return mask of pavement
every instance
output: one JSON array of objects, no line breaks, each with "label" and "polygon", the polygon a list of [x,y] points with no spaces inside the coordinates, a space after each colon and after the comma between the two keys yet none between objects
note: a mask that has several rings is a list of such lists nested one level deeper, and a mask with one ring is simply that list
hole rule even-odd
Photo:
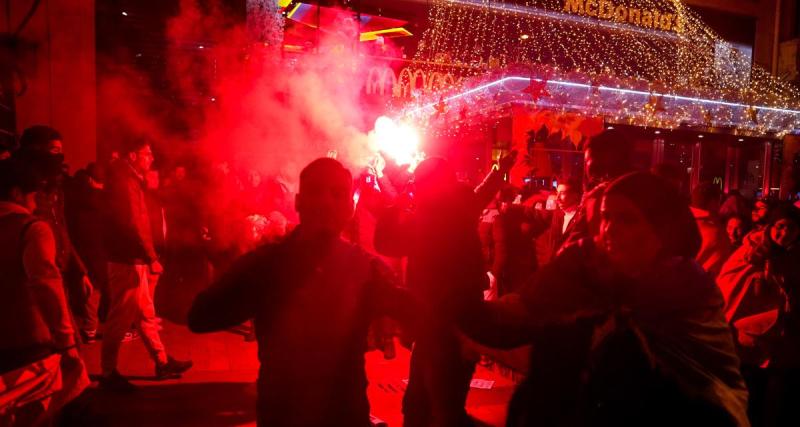
[{"label": "pavement", "polygon": [[[119,395],[96,389],[96,382],[69,411],[65,425],[97,426],[255,426],[255,383],[258,366],[256,342],[246,342],[241,334],[229,332],[200,335],[192,334],[181,322],[190,298],[183,296],[181,304],[174,304],[175,296],[158,292],[156,297],[157,309],[167,314],[162,323],[162,339],[170,355],[181,360],[190,359],[195,366],[180,379],[159,381],[154,378],[153,366],[140,339],[124,344],[121,351],[119,369],[122,374],[127,376],[141,389],[132,395]],[[366,366],[369,382],[368,393],[373,415],[387,422],[389,427],[402,426],[401,402],[408,373],[410,352],[398,344],[396,358],[387,361],[381,352],[373,351],[366,354]],[[479,366],[473,378],[494,381],[491,389],[472,388],[468,397],[467,410],[474,417],[491,426],[504,426],[507,405],[514,388],[513,382],[496,369]],[[100,374],[100,342],[83,346],[81,352],[91,374]]]}]

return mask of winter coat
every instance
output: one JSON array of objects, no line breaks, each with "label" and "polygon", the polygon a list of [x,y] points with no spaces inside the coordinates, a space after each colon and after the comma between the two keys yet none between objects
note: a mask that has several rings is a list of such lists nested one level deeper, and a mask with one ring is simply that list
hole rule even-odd
[{"label": "winter coat", "polygon": [[726,318],[734,328],[740,353],[744,363],[751,366],[800,367],[800,351],[798,319],[798,288],[800,284],[800,248],[785,250],[776,246],[769,238],[769,228],[749,233],[743,240],[743,244],[726,262],[716,281],[726,301],[725,312]]},{"label": "winter coat", "polygon": [[723,315],[723,298],[712,279],[694,260],[683,258],[664,259],[644,278],[634,280],[611,271],[606,260],[591,241],[583,240],[576,244],[565,247],[551,263],[543,267],[519,295],[511,295],[496,302],[484,302],[465,311],[461,323],[466,333],[485,345],[506,348],[533,343],[530,374],[516,391],[509,408],[508,426],[686,425],[747,426],[747,395],[730,331]]}]

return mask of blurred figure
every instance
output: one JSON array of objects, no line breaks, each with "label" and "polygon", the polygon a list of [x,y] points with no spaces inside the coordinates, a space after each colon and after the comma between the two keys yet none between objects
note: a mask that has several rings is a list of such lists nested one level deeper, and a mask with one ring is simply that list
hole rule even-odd
[{"label": "blurred figure", "polygon": [[724,219],[727,219],[734,216],[745,217],[750,217],[751,210],[747,201],[740,193],[738,190],[731,190],[720,207],[719,216]]},{"label": "blurred figure", "polygon": [[353,215],[352,182],[351,173],[333,158],[321,158],[310,163],[301,173],[296,205],[301,224],[282,242],[262,246],[241,258],[209,289],[197,296],[189,315],[189,328],[198,333],[222,330],[254,318],[260,359],[257,414],[259,426],[342,426],[371,427],[366,389],[367,381],[364,366],[367,332],[371,321],[382,314],[413,321],[414,307],[408,295],[396,287],[387,267],[378,260],[340,237]]},{"label": "blurred figure", "polygon": [[[747,393],[739,370],[731,333],[722,311],[722,294],[694,259],[702,240],[685,198],[670,184],[649,173],[632,173],[619,178],[606,187],[601,203],[599,235],[563,248],[552,262],[542,268],[524,290],[495,302],[462,305],[461,325],[470,336],[483,344],[506,349],[533,342],[529,375],[517,389],[509,406],[507,424],[515,426],[664,426],[689,425],[747,426]],[[559,325],[572,325],[568,335],[553,335],[553,327]],[[540,353],[539,349],[560,351],[555,355]]]},{"label": "blurred figure", "polygon": [[497,200],[499,211],[492,224],[492,230],[491,241],[492,245],[491,272],[496,281],[497,295],[501,296],[517,289],[537,270],[537,258],[535,238],[544,231],[545,227],[541,226],[535,228],[528,219],[522,206],[513,204],[519,193],[514,187],[508,186],[499,192]]},{"label": "blurred figure", "polygon": [[3,134],[5,135],[0,135],[0,161],[5,160],[11,157],[13,152],[16,149],[14,137],[13,135],[7,135]]},{"label": "blurred figure", "polygon": [[655,175],[660,177],[670,184],[681,194],[686,194],[684,193],[686,186],[687,176],[686,169],[673,163],[660,163],[652,167],[651,171]]},{"label": "blurred figure", "polygon": [[69,232],[76,250],[81,259],[85,261],[88,274],[94,287],[94,291],[87,301],[80,326],[81,336],[84,342],[90,343],[96,340],[99,320],[105,321],[108,307],[107,270],[107,257],[105,251],[103,234],[98,232],[98,227],[103,228],[105,201],[102,180],[99,175],[99,170],[95,163],[90,163],[85,170],[79,170],[73,178],[66,197],[67,201],[65,208]]},{"label": "blurred figure", "polygon": [[0,323],[4,331],[0,336],[0,425],[48,425],[56,411],[83,391],[89,383],[85,368],[77,350],[75,332],[68,308],[60,273],[55,261],[56,248],[54,235],[47,223],[34,217],[32,213],[36,208],[36,192],[44,188],[44,181],[29,165],[10,160],[0,161],[0,242],[0,275],[4,278],[0,289]]},{"label": "blurred figure", "polygon": [[800,267],[800,210],[788,204],[772,206],[770,216],[762,230],[753,231],[745,237],[743,245],[729,258],[717,280],[726,300],[726,316],[735,331],[743,368],[751,394],[751,417],[754,425],[799,425],[800,414],[795,403],[800,396]]},{"label": "blurred figure", "polygon": [[159,192],[165,212],[166,225],[167,231],[165,253],[165,282],[178,284],[178,289],[185,290],[201,289],[208,285],[207,275],[208,271],[203,236],[204,219],[203,214],[207,209],[202,206],[202,185],[194,173],[190,173],[185,164],[178,164],[167,178]]},{"label": "blurred figure", "polygon": [[556,198],[557,208],[552,215],[551,231],[550,236],[548,260],[553,258],[569,236],[566,233],[573,225],[579,211],[582,196],[581,185],[577,179],[562,180],[557,187]]},{"label": "blurred figure", "polygon": [[691,209],[696,221],[702,237],[702,244],[696,258],[702,267],[714,276],[718,275],[721,268],[730,255],[731,251],[730,244],[726,231],[718,216],[721,194],[719,187],[709,183],[702,183],[692,190],[691,199]]},{"label": "blurred figure", "polygon": [[430,158],[422,162],[414,172],[414,210],[409,210],[399,206],[386,210],[376,226],[375,246],[382,255],[397,257],[408,256],[407,286],[420,302],[419,316],[425,327],[418,335],[412,351],[409,382],[403,401],[404,426],[425,426],[429,425],[456,426],[473,425],[464,408],[476,360],[467,360],[454,324],[453,297],[455,293],[468,300],[482,300],[484,291],[488,286],[478,230],[479,217],[483,209],[495,196],[502,184],[502,177],[516,161],[516,151],[500,160],[500,168],[488,175],[483,184],[474,190],[458,182],[455,172],[447,161],[441,158]]},{"label": "blurred figure", "polygon": [[608,130],[586,142],[584,154],[584,179],[586,192],[584,194],[578,211],[564,233],[566,237],[564,244],[572,243],[583,238],[595,237],[599,231],[600,215],[599,217],[600,205],[605,188],[609,182],[633,169],[631,157],[633,150],[632,142],[623,134],[616,130]]},{"label": "blurred figure", "polygon": [[63,151],[62,137],[59,132],[49,126],[37,125],[26,129],[20,137],[20,148],[13,156],[31,167],[41,171],[46,182],[45,188],[37,194],[37,207],[34,214],[47,222],[50,226],[56,238],[56,261],[61,272],[71,310],[82,330],[91,330],[96,327],[94,318],[89,312],[88,301],[93,289],[86,267],[74,247],[67,226],[66,209],[67,201],[65,195],[69,182]]},{"label": "blurred figure", "polygon": [[731,246],[731,250],[734,251],[742,246],[744,237],[750,230],[748,221],[744,217],[738,216],[732,216],[727,220],[726,227],[726,232]]},{"label": "blurred figure", "polygon": [[273,210],[269,200],[266,187],[263,182],[261,174],[257,171],[253,170],[249,170],[243,183],[243,190],[239,202],[242,207],[243,213],[247,215],[256,214],[265,215]]},{"label": "blurred figure", "polygon": [[772,207],[772,202],[768,199],[758,199],[754,204],[751,212],[752,232],[760,231],[764,229],[767,225],[769,218],[770,211]]},{"label": "blurred figure", "polygon": [[153,291],[155,284],[150,282],[151,276],[163,273],[154,242],[153,224],[147,200],[148,196],[147,177],[154,159],[149,143],[141,138],[129,143],[121,160],[112,164],[105,190],[109,208],[107,220],[106,245],[108,252],[108,270],[110,306],[102,346],[102,375],[99,386],[113,391],[126,392],[134,391],[135,387],[117,371],[118,354],[123,338],[133,323],[142,336],[143,342],[155,363],[155,376],[160,379],[178,377],[192,366],[191,362],[177,360],[168,355],[160,339],[153,300]]}]

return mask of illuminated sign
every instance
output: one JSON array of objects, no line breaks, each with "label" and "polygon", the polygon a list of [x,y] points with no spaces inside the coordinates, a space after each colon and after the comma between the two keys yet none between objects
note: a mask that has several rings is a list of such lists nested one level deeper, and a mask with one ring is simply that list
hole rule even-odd
[{"label": "illuminated sign", "polygon": [[615,3],[611,0],[564,0],[563,12],[585,16],[621,23],[625,23],[644,28],[682,33],[685,29],[685,21],[677,14],[655,9],[642,9]]},{"label": "illuminated sign", "polygon": [[372,67],[367,74],[365,89],[368,95],[377,95],[381,96],[390,95],[395,98],[410,98],[414,92],[423,93],[431,93],[455,86],[462,79],[456,78],[453,74],[437,71],[427,71],[409,66],[401,69],[398,76],[390,67]]}]

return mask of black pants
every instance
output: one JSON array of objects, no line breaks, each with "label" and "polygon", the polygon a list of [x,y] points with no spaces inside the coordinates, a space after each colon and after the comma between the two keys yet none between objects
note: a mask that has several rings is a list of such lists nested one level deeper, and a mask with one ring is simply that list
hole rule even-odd
[{"label": "black pants", "polygon": [[465,411],[466,400],[475,366],[475,362],[466,360],[463,355],[460,340],[452,328],[439,326],[420,337],[415,344],[411,357],[409,382],[403,401],[404,426],[409,427],[435,426],[458,427],[474,425]]}]

